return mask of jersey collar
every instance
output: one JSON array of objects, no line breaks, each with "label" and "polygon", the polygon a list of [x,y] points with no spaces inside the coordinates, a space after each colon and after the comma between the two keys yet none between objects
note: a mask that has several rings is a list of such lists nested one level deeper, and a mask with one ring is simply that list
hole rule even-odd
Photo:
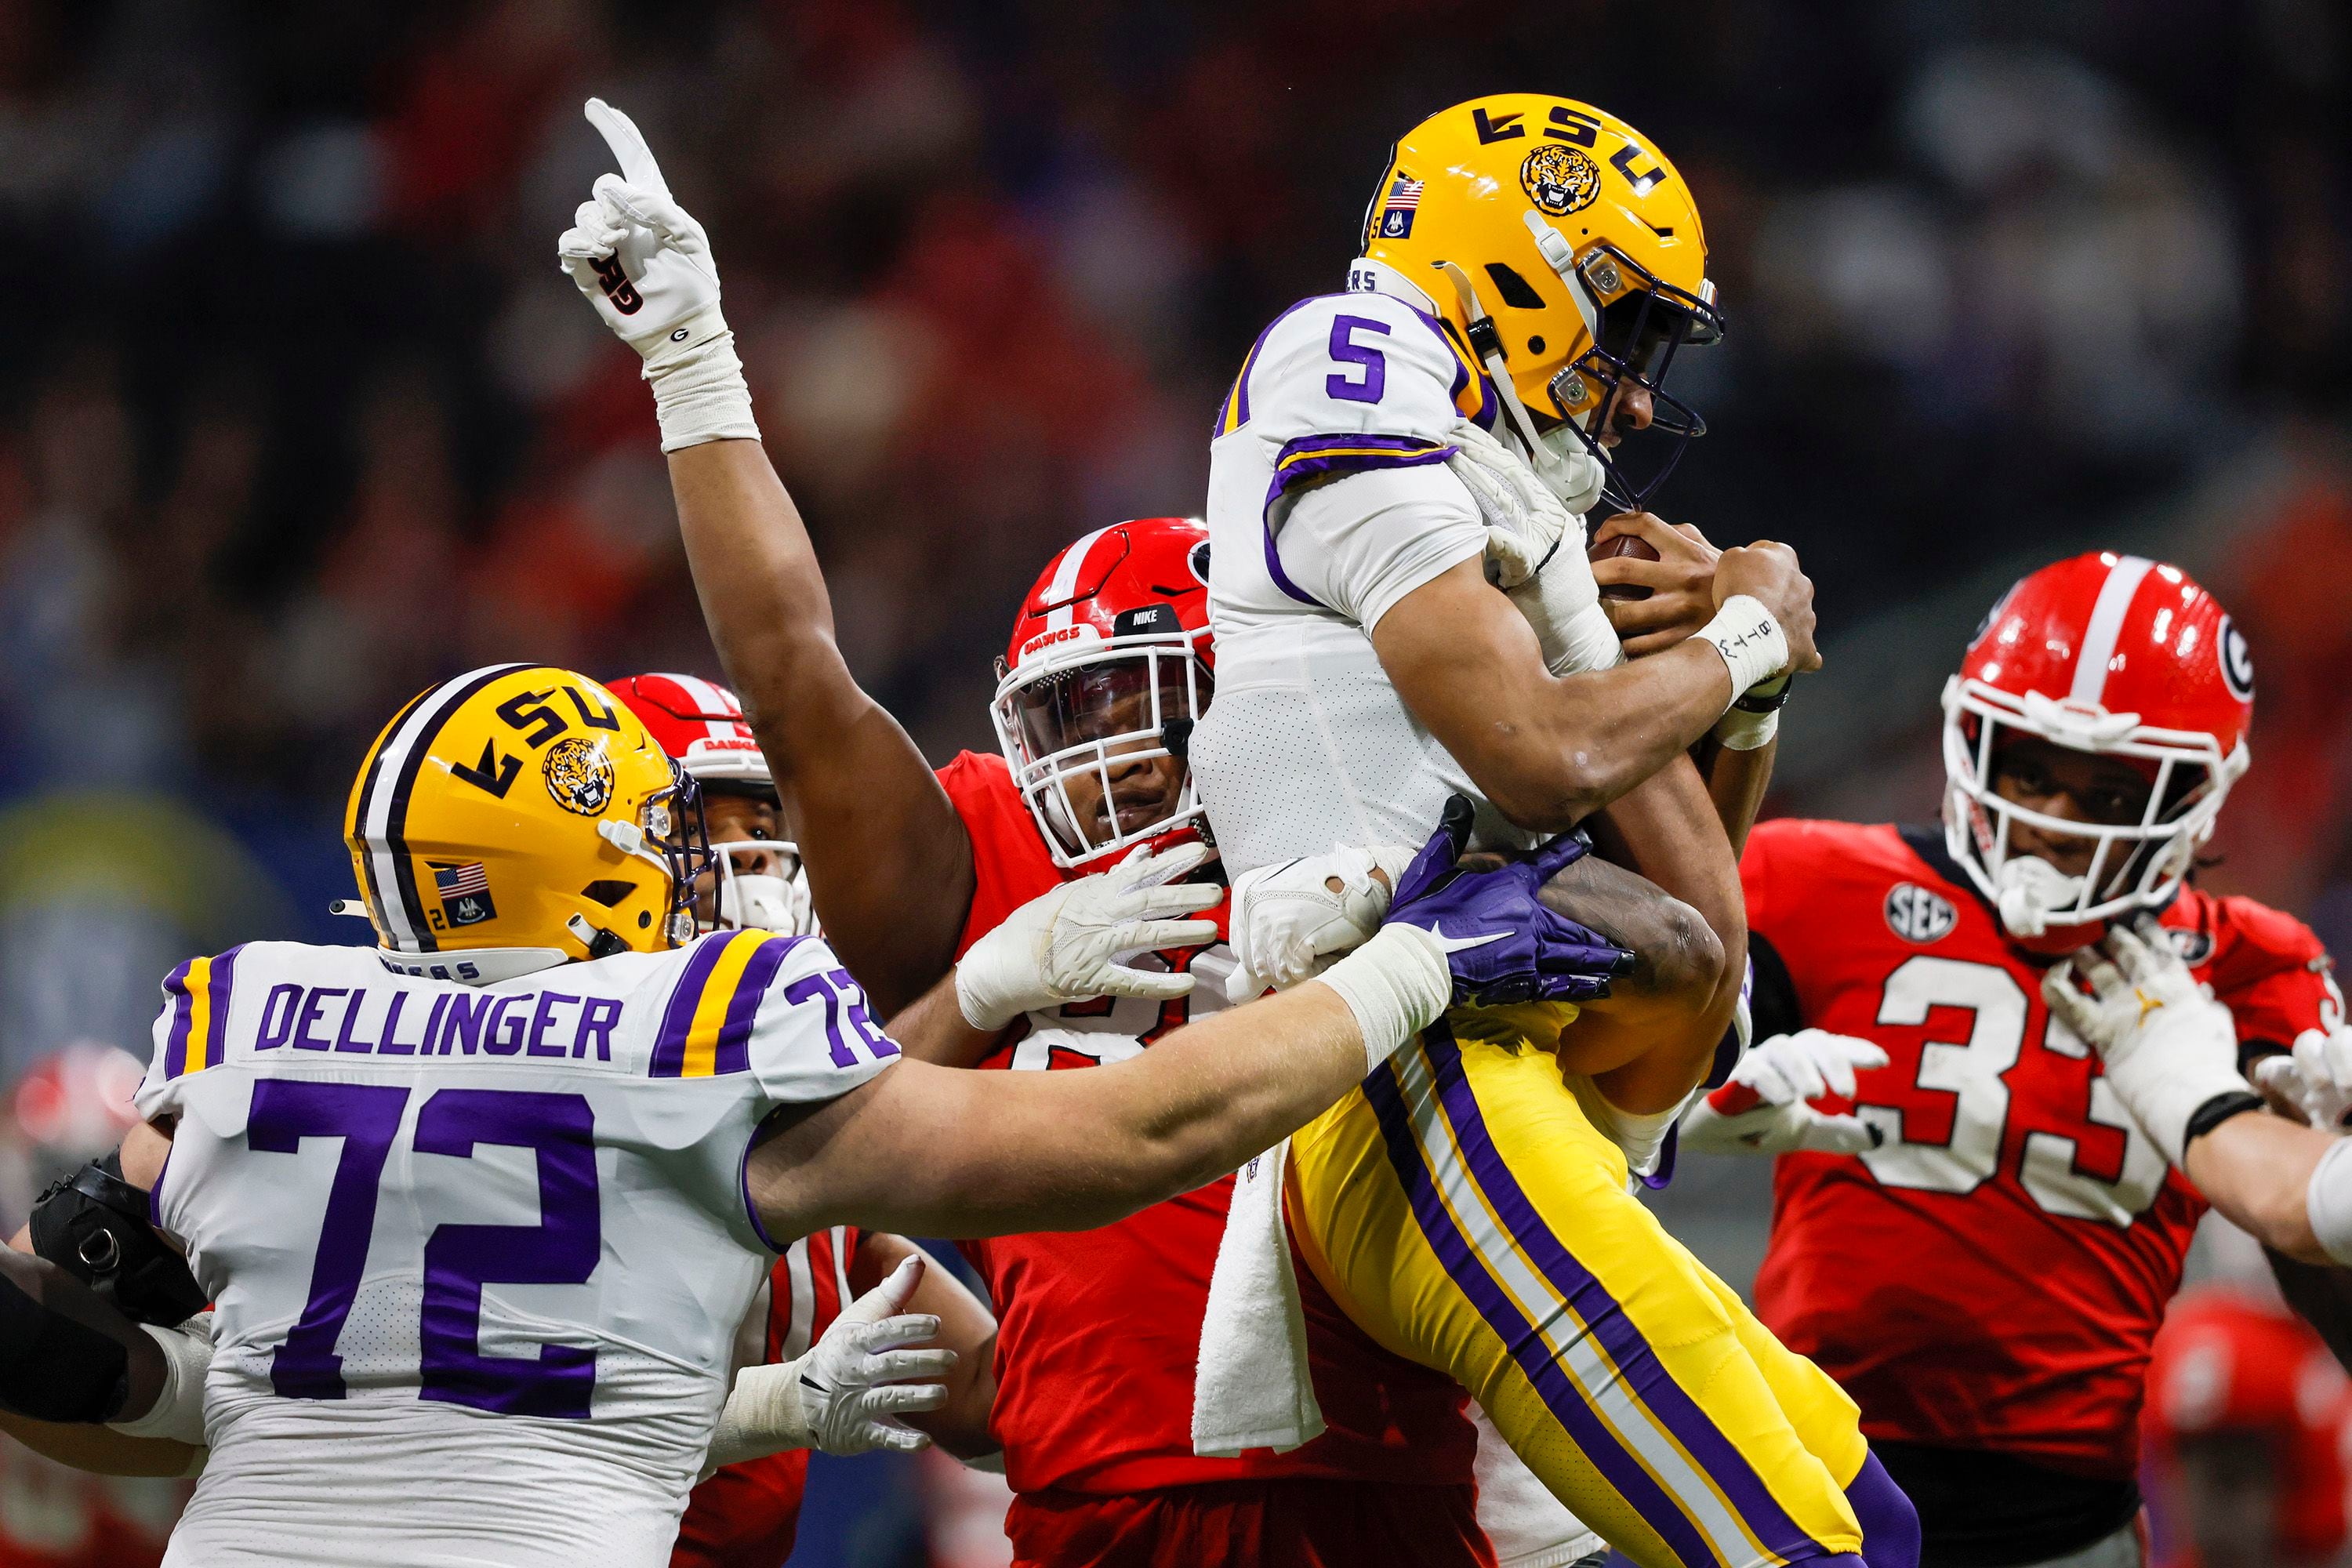
[{"label": "jersey collar", "polygon": [[1347,291],[1378,293],[1398,299],[1427,315],[1436,317],[1440,315],[1435,300],[1390,264],[1372,258],[1360,258],[1350,263],[1347,278]]}]

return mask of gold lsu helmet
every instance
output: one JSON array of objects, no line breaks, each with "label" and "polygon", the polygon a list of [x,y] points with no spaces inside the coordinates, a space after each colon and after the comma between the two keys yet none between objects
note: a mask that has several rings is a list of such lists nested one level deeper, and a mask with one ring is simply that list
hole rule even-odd
[{"label": "gold lsu helmet", "polygon": [[[1715,342],[1725,329],[1706,269],[1706,248],[1696,200],[1671,163],[1628,124],[1585,103],[1540,94],[1496,94],[1455,105],[1417,124],[1395,144],[1364,216],[1361,257],[1396,269],[1433,300],[1493,375],[1500,401],[1539,464],[1546,459],[1528,409],[1572,430],[1608,472],[1612,500],[1634,510],[1664,482],[1686,441],[1706,430],[1696,412],[1663,391],[1668,365],[1678,347]],[[1635,484],[1601,443],[1619,399],[1631,387],[1650,395],[1653,429],[1673,439],[1647,480]]]},{"label": "gold lsu helmet", "polygon": [[[575,671],[511,663],[478,669],[421,693],[397,713],[367,751],[347,805],[344,835],[378,942],[401,969],[487,981],[558,961],[667,949],[693,936],[693,884],[708,860],[692,781],[671,761],[638,718],[600,684]],[[433,953],[474,954],[435,962]]]}]

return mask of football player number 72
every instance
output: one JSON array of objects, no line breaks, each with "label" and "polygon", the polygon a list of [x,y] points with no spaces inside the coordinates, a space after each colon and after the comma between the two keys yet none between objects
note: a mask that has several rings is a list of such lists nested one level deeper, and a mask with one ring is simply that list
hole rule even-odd
[{"label": "football player number 72", "polygon": [[[2032,1009],[2024,991],[2006,968],[1918,954],[1899,964],[1886,981],[1875,1021],[1885,1026],[1925,1026],[1937,1009],[1968,1009],[1972,1016],[1964,1041],[1928,1039],[1922,1048],[1916,1087],[1928,1095],[1906,1094],[1903,1107],[1861,1103],[1855,1113],[1885,1134],[1885,1144],[1860,1156],[1878,1181],[1893,1187],[1967,1194],[1995,1174],[2002,1157],[2011,1098],[2005,1077],[2021,1059]],[[2116,1130],[2123,1135],[2120,1168],[2112,1181],[2084,1168],[2080,1141],[2055,1131],[2028,1131],[2020,1157],[2019,1179],[2028,1194],[2046,1213],[2126,1226],[2155,1200],[2168,1169],[2162,1153],[2134,1126],[2105,1078],[2092,1076],[2083,1113],[2091,1128]],[[2045,1020],[2041,1047],[2074,1059],[2087,1058],[2088,1047],[2054,1020]],[[1949,1133],[1938,1141],[1933,1131],[1947,1124]]]},{"label": "football player number 72", "polygon": [[[541,1219],[537,1225],[440,1224],[424,1241],[418,1397],[504,1414],[588,1419],[595,1372],[593,1349],[546,1343],[536,1357],[484,1356],[478,1342],[483,1287],[491,1283],[576,1284],[587,1280],[600,1257],[600,1214],[592,1109],[583,1096],[557,1092],[442,1088],[420,1104],[413,1136],[415,1152],[469,1159],[481,1143],[524,1148],[535,1153]],[[338,1342],[355,1302],[373,1234],[379,1182],[412,1092],[409,1087],[270,1079],[256,1082],[248,1120],[247,1147],[261,1152],[297,1152],[303,1138],[340,1138],[342,1146],[329,1194],[307,1304],[272,1358],[272,1386],[281,1396],[323,1400],[347,1397]]]}]

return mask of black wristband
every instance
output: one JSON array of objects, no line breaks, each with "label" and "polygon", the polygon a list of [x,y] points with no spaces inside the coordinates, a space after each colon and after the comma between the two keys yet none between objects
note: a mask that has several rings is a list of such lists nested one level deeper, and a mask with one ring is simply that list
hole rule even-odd
[{"label": "black wristband", "polygon": [[2265,1110],[2265,1102],[2258,1094],[2243,1090],[2232,1090],[2215,1095],[2200,1105],[2191,1115],[2187,1122],[2183,1141],[2183,1150],[2196,1139],[2210,1131],[2223,1122],[2243,1113]]},{"label": "black wristband", "polygon": [[1752,688],[1735,700],[1731,705],[1732,709],[1743,712],[1759,715],[1776,711],[1785,705],[1790,684],[1783,683],[1779,691],[1762,697]]}]

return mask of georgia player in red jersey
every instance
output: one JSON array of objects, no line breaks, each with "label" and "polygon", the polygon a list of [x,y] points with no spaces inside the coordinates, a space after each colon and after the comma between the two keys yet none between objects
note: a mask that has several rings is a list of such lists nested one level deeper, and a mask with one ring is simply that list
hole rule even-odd
[{"label": "georgia player in red jersey", "polygon": [[1873,1447],[1918,1506],[1929,1566],[2138,1563],[2137,1433],[2147,1363],[2204,1203],[2126,1113],[2084,1043],[2047,1012],[2042,973],[2117,920],[2151,910],[2195,975],[2231,1008],[2243,1050],[2284,1049],[2307,1031],[2336,1029],[2343,1013],[2317,939],[2295,920],[2243,898],[2212,898],[2186,880],[2231,784],[2244,770],[2252,681],[2243,642],[2212,598],[2177,568],[2130,556],[2089,553],[2030,574],[1995,606],[1945,693],[1946,830],[1791,820],[1759,824],[1744,852],[1759,1048],[1684,1126],[1690,1147],[1779,1154],[1771,1246],[1757,1283],[1758,1312],[1791,1347],[1813,1358],[1859,1402]]},{"label": "georgia player in red jersey", "polygon": [[[815,928],[796,848],[781,836],[778,802],[769,769],[733,692],[714,682],[684,674],[649,673],[618,679],[608,686],[699,786],[702,826],[712,849],[712,868],[695,902],[698,925],[705,931],[750,927],[801,935]],[[902,1237],[839,1226],[793,1242],[778,1258],[738,1333],[738,1365],[778,1364],[803,1357],[855,1299],[877,1289],[916,1248]],[[692,1491],[672,1556],[673,1568],[772,1568],[791,1554],[806,1483],[808,1450],[790,1449],[720,1467]],[[939,1342],[959,1352],[946,1406],[905,1419],[961,1457],[993,1452],[985,1422],[993,1390],[993,1322],[984,1307],[943,1268],[927,1268],[906,1310],[942,1319]]]}]

